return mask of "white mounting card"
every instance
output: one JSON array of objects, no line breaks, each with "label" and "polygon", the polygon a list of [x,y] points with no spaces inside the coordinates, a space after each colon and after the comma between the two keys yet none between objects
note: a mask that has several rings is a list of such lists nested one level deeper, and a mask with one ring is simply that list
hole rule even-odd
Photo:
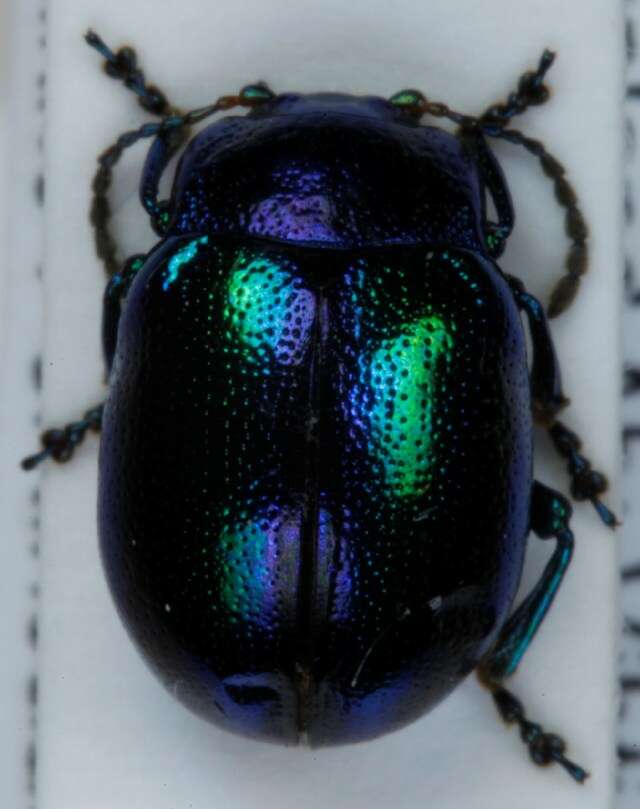
[{"label": "white mounting card", "polygon": [[[566,165],[591,227],[591,266],[575,306],[552,325],[572,405],[563,420],[585,438],[587,454],[615,481],[618,460],[619,296],[621,269],[621,167],[622,65],[620,8],[606,0],[592,0],[585,9],[571,0],[530,0],[517,11],[509,1],[461,2],[350,2],[192,2],[178,4],[135,0],[110,8],[96,1],[51,0],[49,18],[49,75],[46,147],[46,216],[44,410],[46,424],[65,423],[100,399],[99,320],[103,280],[86,219],[96,155],[120,134],[146,120],[131,95],[101,73],[99,57],[82,43],[81,34],[91,25],[111,44],[133,43],[148,77],[182,108],[196,107],[262,77],[276,90],[340,90],[386,96],[406,86],[420,87],[428,97],[474,114],[510,92],[522,71],[535,65],[545,46],[559,53],[549,77],[553,98],[517,122],[517,128],[543,141]],[[504,729],[488,696],[472,678],[428,716],[400,732],[367,744],[329,750],[284,749],[229,736],[192,716],[163,690],[137,656],[116,616],[100,569],[95,526],[96,445],[89,439],[68,467],[43,469],[42,535],[41,688],[38,749],[38,798],[41,809],[169,809],[173,807],[307,807],[311,809],[358,807],[519,808],[606,809],[611,806],[614,765],[616,590],[615,540],[586,505],[577,506],[573,523],[577,544],[574,562],[548,619],[512,682],[532,717],[568,738],[570,755],[593,773],[584,788],[576,785],[558,767],[542,771],[531,764],[515,729]],[[562,269],[567,245],[562,215],[536,161],[521,149],[501,144],[495,147],[513,190],[519,224],[500,265],[523,279],[530,290],[544,301]],[[125,253],[147,249],[155,241],[136,200],[136,183],[145,150],[138,146],[123,161],[112,197]],[[566,492],[567,476],[541,432],[536,472],[540,479]],[[550,547],[532,538],[522,592],[531,586]]]}]

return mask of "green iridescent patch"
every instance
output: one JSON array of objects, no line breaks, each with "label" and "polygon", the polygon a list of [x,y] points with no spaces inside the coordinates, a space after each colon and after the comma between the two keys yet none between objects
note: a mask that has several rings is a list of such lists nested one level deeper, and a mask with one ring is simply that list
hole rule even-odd
[{"label": "green iridescent patch", "polygon": [[224,315],[229,327],[226,336],[236,354],[240,353],[247,362],[264,366],[262,371],[267,372],[267,363],[275,356],[277,362],[285,365],[299,363],[308,338],[315,310],[314,296],[300,284],[285,265],[265,256],[249,256],[240,250],[233,264],[227,285]]},{"label": "green iridescent patch", "polygon": [[[227,523],[214,550],[219,573],[221,604],[229,614],[229,622],[254,621],[260,624],[275,607],[275,585],[282,553],[288,549],[298,547],[300,534],[301,513],[297,509],[272,506],[267,510],[268,514],[259,514],[234,524]],[[246,513],[240,517],[249,517]]]},{"label": "green iridescent patch", "polygon": [[247,618],[253,613],[260,613],[268,572],[268,567],[265,557],[268,550],[268,532],[262,529],[259,522],[250,523],[227,528],[220,537],[220,543],[217,549],[219,556],[221,589],[220,594],[222,602],[226,608],[232,615],[231,620],[238,618]]},{"label": "green iridescent patch", "polygon": [[360,361],[359,385],[354,395],[369,425],[371,452],[382,464],[386,481],[394,495],[402,497],[418,496],[428,488],[428,474],[432,461],[432,448],[439,377],[445,364],[451,361],[454,328],[437,315],[430,315],[402,326],[397,336],[381,341],[376,349]]},{"label": "green iridescent patch", "polygon": [[177,280],[183,267],[191,262],[197,256],[199,245],[204,245],[208,243],[208,236],[205,235],[194,239],[190,241],[173,255],[169,261],[166,270],[164,271],[162,288],[165,292]]}]

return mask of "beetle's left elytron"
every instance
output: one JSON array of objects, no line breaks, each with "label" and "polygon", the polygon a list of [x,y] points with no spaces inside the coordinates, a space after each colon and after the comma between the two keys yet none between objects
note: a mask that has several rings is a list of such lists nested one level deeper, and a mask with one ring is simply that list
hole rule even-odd
[{"label": "beetle's left elytron", "polygon": [[[517,666],[553,599],[572,555],[568,500],[532,479],[532,414],[548,427],[557,450],[567,459],[574,498],[590,499],[608,526],[616,519],[598,498],[607,483],[581,454],[579,439],[555,418],[566,401],[545,316],[539,303],[495,263],[514,224],[509,191],[485,137],[504,138],[537,155],[564,209],[571,243],[566,273],[551,298],[551,315],[570,304],[586,265],[586,227],[563,168],[541,144],[508,127],[512,117],[548,97],[542,80],[553,58],[546,51],[536,71],[524,74],[515,93],[477,118],[463,116],[410,90],[386,99],[329,94],[276,96],[262,83],[189,114],[170,109],[161,91],[147,85],[131,48],[113,52],[91,31],[86,39],[106,58],[106,71],[136,92],[143,107],[163,118],[124,135],[100,157],[92,213],[97,245],[110,277],[104,301],[103,340],[109,379],[109,399],[78,422],[43,434],[43,450],[23,463],[29,469],[46,457],[66,461],[89,428],[101,429],[99,520],[103,564],[122,620],[149,663],[168,686],[180,682],[179,697],[201,715],[230,730],[285,743],[337,744],[371,738],[404,725],[430,709],[475,667],[505,720],[517,722],[535,763],[559,762],[579,782],[587,773],[564,756],[564,742],[527,719],[521,704],[501,683]],[[145,137],[155,137],[142,177],[141,199],[162,239],[149,254],[131,257],[119,268],[106,195],[114,166],[125,148]],[[511,616],[529,530],[558,542],[539,583]],[[189,125],[234,106],[250,107],[249,115],[224,117],[192,138],[181,159],[169,201],[158,201],[159,178]],[[460,126],[457,136],[419,123],[423,114],[449,117]],[[529,374],[520,311],[528,320],[534,351]],[[485,215],[489,196],[499,217],[494,224]]]}]

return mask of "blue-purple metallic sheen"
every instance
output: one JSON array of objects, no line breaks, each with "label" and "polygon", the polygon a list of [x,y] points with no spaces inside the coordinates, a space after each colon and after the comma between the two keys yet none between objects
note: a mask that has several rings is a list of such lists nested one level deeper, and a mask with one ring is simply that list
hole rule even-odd
[{"label": "blue-purple metallic sheen", "polygon": [[375,737],[414,720],[446,696],[488,650],[510,611],[522,570],[532,477],[531,403],[523,330],[511,290],[484,248],[484,193],[472,159],[455,137],[435,128],[423,127],[382,99],[321,95],[280,97],[245,117],[225,117],[195,137],[181,160],[173,191],[168,235],[148,256],[132,285],[122,313],[103,424],[99,512],[101,547],[107,574],[122,619],[148,662],[177,697],[206,718],[232,731],[283,743],[338,744]]}]

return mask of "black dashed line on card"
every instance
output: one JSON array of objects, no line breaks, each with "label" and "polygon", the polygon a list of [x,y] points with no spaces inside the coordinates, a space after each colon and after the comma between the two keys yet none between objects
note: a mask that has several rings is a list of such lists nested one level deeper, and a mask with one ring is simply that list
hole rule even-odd
[{"label": "black dashed line on card", "polygon": [[630,396],[640,392],[640,368],[626,367],[624,371],[624,389],[623,391],[625,396]]},{"label": "black dashed line on card", "polygon": [[[39,630],[39,606],[40,584],[39,554],[41,538],[40,487],[37,483],[30,491],[30,514],[29,525],[31,540],[27,550],[34,560],[33,569],[34,573],[28,591],[31,602],[31,608],[25,635],[31,648],[32,670],[26,683],[26,699],[30,731],[25,751],[26,785],[26,797],[24,805],[26,809],[37,809],[37,738],[39,681],[37,670],[37,653]],[[46,48],[47,0],[37,0],[37,21],[36,34],[42,67],[37,74],[35,84],[35,100],[39,123],[34,145],[38,167],[34,180],[34,206],[39,212],[40,230],[44,231],[45,184],[44,165],[46,92],[47,80],[45,69],[46,60],[43,52]],[[30,376],[35,405],[34,422],[38,428],[41,422],[42,384],[42,354],[38,353],[30,362]],[[40,258],[34,269],[36,279],[42,283],[44,272],[44,257]]]},{"label": "black dashed line on card", "polygon": [[625,222],[628,227],[632,224],[635,217],[635,209],[634,200],[631,187],[627,184],[625,184],[624,203],[624,208]]},{"label": "black dashed line on card", "polygon": [[31,616],[28,622],[27,629],[27,636],[29,643],[34,650],[38,646],[39,632],[38,618],[35,611]]},{"label": "black dashed line on card", "polygon": [[32,383],[34,390],[39,391],[42,389],[42,357],[39,353],[32,361],[31,376]]},{"label": "black dashed line on card", "polygon": [[636,37],[634,20],[628,17],[625,22],[625,47],[627,63],[631,63],[635,59],[636,53]]},{"label": "black dashed line on card", "polygon": [[629,117],[625,121],[625,138],[624,140],[625,156],[627,162],[631,161],[631,160],[635,154],[636,142],[636,129],[633,122]]},{"label": "black dashed line on card", "polygon": [[[640,792],[640,781],[637,776],[640,764],[640,745],[631,742],[631,738],[639,736],[640,728],[633,724],[635,712],[628,710],[632,701],[636,703],[640,695],[640,667],[631,668],[637,658],[638,640],[640,633],[640,616],[626,617],[619,671],[619,683],[622,696],[618,728],[618,753],[619,763],[616,781],[617,792],[620,796],[615,805],[629,806],[627,795]],[[640,100],[640,84],[636,65],[637,49],[637,21],[640,17],[640,4],[628,0],[626,4],[625,36],[624,43],[629,74],[626,97],[625,144],[625,186],[624,209],[627,235],[638,233],[637,200],[637,137],[636,102]],[[634,254],[635,248],[627,247],[624,271],[624,291],[626,307],[624,317],[626,328],[635,325],[640,298]],[[640,437],[640,412],[636,411],[634,415],[623,422],[622,432],[625,475],[638,464],[637,444]],[[624,394],[629,398],[629,406],[635,401],[640,385],[640,357],[627,354],[625,358],[624,377]],[[640,560],[624,563],[621,572],[622,587],[633,597],[640,586]],[[638,507],[632,497],[633,502],[625,502],[625,522],[631,526],[632,520],[630,512]],[[621,536],[626,547],[636,539],[629,536],[629,528]],[[625,610],[633,611],[633,607],[625,605]]]},{"label": "black dashed line on card", "polygon": [[625,263],[624,286],[626,303],[632,306],[636,306],[640,305],[640,290],[636,284],[635,275],[635,267],[631,258],[627,256]]},{"label": "black dashed line on card", "polygon": [[45,189],[45,179],[43,174],[39,173],[36,177],[34,185],[34,191],[36,199],[37,204],[41,207],[44,203]]}]

